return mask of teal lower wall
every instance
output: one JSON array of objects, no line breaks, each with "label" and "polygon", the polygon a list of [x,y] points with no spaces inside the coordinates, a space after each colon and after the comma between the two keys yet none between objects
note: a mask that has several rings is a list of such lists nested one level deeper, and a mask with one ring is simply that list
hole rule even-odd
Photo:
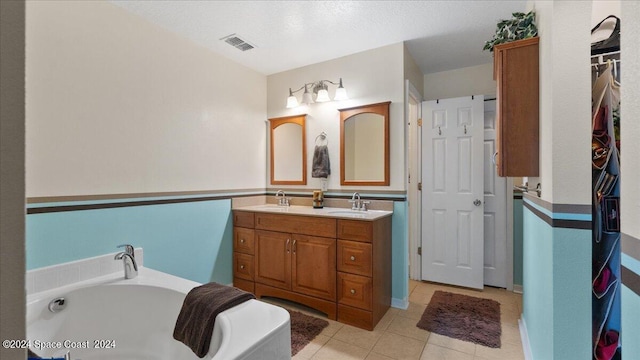
[{"label": "teal lower wall", "polygon": [[525,320],[533,359],[591,359],[591,231],[587,230],[553,227],[525,207],[523,213],[523,283],[524,287],[523,302],[523,316]]},{"label": "teal lower wall", "polygon": [[532,354],[534,359],[553,359],[553,314],[553,228],[526,208],[523,211],[523,251],[526,255],[523,259],[523,316],[525,320]]},{"label": "teal lower wall", "polygon": [[231,200],[220,200],[174,203],[170,204],[136,206],[90,210],[58,212],[26,215],[26,246],[27,270],[110,253],[118,251],[115,246],[124,243],[128,243],[144,249],[144,266],[202,283],[213,281],[225,284],[232,284],[232,219],[230,215]]},{"label": "teal lower wall", "polygon": [[[213,281],[225,284],[232,283],[232,231],[231,199],[220,200],[185,202],[158,205],[130,206],[92,210],[54,212],[27,215],[26,226],[26,244],[27,270],[34,269],[118,251],[117,245],[127,243],[144,248],[144,266],[202,283]],[[392,220],[392,298],[402,300],[408,299],[408,253],[406,201],[394,202],[394,212]],[[29,205],[36,208],[43,205]]]},{"label": "teal lower wall", "polygon": [[[623,359],[640,359],[640,296],[623,284],[621,293],[622,297],[621,302],[621,326],[622,324],[621,333],[622,355]],[[640,275],[640,261],[628,255],[623,253],[621,264],[629,270]]]},{"label": "teal lower wall", "polygon": [[407,229],[408,225],[407,216],[407,201],[394,202],[394,212],[392,218],[392,298],[403,301],[408,301],[408,281],[409,277],[408,243]]},{"label": "teal lower wall", "polygon": [[514,285],[523,285],[523,199],[513,199],[513,281]]}]

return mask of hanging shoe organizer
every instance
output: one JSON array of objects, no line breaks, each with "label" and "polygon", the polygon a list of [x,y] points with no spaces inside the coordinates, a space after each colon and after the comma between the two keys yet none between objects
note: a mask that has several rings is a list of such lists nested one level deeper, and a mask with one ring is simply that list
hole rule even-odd
[{"label": "hanging shoe organizer", "polygon": [[592,325],[593,359],[602,360],[621,359],[620,331],[621,327],[620,284],[620,197],[620,120],[620,19],[612,15],[606,18],[592,29],[592,34],[597,31],[607,19],[616,19],[615,28],[609,38],[593,43],[591,60],[593,85],[592,90],[592,222],[593,226],[592,247]]}]

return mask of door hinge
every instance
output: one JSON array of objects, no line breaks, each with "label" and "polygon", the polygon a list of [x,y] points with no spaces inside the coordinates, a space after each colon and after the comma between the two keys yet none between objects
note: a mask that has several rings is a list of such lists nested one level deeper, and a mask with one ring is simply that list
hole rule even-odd
[{"label": "door hinge", "polygon": [[418,247],[418,252],[417,250],[418,254],[418,255],[422,255],[422,247]]},{"label": "door hinge", "polygon": [[418,126],[420,126],[421,128],[422,124],[422,119],[420,118],[416,121],[418,122]]},{"label": "door hinge", "polygon": [[422,189],[422,184],[420,181],[418,184],[418,190],[421,191]]}]

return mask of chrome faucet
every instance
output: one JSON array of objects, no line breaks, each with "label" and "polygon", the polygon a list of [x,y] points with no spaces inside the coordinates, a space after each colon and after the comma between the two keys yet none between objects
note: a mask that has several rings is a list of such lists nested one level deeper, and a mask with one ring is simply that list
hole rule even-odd
[{"label": "chrome faucet", "polygon": [[115,255],[114,260],[123,260],[124,269],[125,273],[125,279],[131,279],[135,278],[138,274],[138,269],[137,264],[135,258],[134,249],[132,245],[127,244],[123,244],[116,247],[120,248],[124,248],[124,252],[120,252]]},{"label": "chrome faucet", "polygon": [[354,192],[354,193],[351,200],[348,201],[353,204],[351,209],[353,210],[360,211],[367,211],[367,205],[371,203],[368,201],[361,200],[361,196],[358,192]]},{"label": "chrome faucet", "polygon": [[[289,200],[286,196],[283,190],[278,190],[275,195],[276,201],[278,206],[289,206]],[[280,197],[279,199],[279,195],[282,195],[281,199]]]}]

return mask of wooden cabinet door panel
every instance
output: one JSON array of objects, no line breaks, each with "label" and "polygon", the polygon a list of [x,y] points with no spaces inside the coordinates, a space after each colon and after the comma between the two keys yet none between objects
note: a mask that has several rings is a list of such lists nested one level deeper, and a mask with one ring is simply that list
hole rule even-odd
[{"label": "wooden cabinet door panel", "polygon": [[254,281],[254,270],[253,272],[254,264],[254,257],[250,255],[234,252],[234,273],[236,277],[247,280]]},{"label": "wooden cabinet door panel", "polygon": [[276,232],[256,230],[255,235],[255,281],[263,284],[288,290],[291,290],[291,258],[290,254],[291,248],[291,241],[290,234]]},{"label": "wooden cabinet door panel", "polygon": [[267,213],[256,213],[255,222],[257,229],[286,232],[296,234],[300,234],[336,238],[336,220],[332,218],[327,218],[308,216],[290,215],[286,215]]},{"label": "wooden cabinet door panel", "polygon": [[338,271],[347,272],[360,275],[368,276],[372,276],[372,248],[371,244],[344,240],[338,240],[337,257],[337,267]]},{"label": "wooden cabinet door panel", "polygon": [[252,212],[238,211],[234,211],[233,214],[233,222],[234,226],[242,227],[247,228],[253,228],[254,226],[254,213]]},{"label": "wooden cabinet door panel", "polygon": [[254,254],[254,230],[245,228],[238,227],[234,227],[234,251],[252,255]]},{"label": "wooden cabinet door panel", "polygon": [[372,308],[372,282],[371,278],[357,275],[342,273],[338,273],[338,300],[339,304],[347,305],[370,311]]},{"label": "wooden cabinet door panel", "polygon": [[338,219],[337,224],[337,237],[342,239],[346,239],[358,241],[370,242],[372,241],[373,231],[372,222],[367,221],[349,220]]},{"label": "wooden cabinet door panel", "polygon": [[297,292],[330,300],[335,301],[336,297],[336,241],[333,239],[293,234],[292,239],[292,290]]}]

